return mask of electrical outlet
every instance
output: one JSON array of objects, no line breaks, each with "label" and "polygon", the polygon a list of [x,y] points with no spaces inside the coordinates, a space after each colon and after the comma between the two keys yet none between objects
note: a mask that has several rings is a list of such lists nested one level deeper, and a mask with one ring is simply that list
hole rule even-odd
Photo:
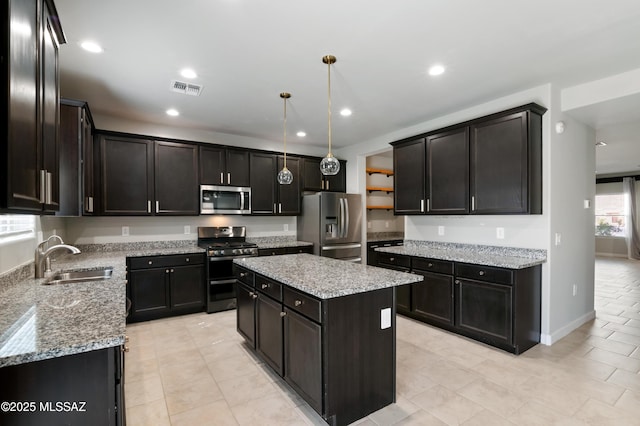
[{"label": "electrical outlet", "polygon": [[55,227],[52,231],[52,235],[57,235],[57,230]]},{"label": "electrical outlet", "polygon": [[372,228],[372,223],[373,222],[369,221],[367,223],[367,228],[370,229]]},{"label": "electrical outlet", "polygon": [[555,244],[556,246],[560,246],[561,244],[561,234],[559,233],[555,233]]},{"label": "electrical outlet", "polygon": [[585,199],[584,202],[584,207],[585,209],[589,209],[591,207],[591,203],[589,199]]},{"label": "electrical outlet", "polygon": [[129,236],[129,227],[127,226],[122,226],[122,236]]},{"label": "electrical outlet", "polygon": [[287,224],[283,224],[283,228],[285,232],[289,230],[289,225]]},{"label": "electrical outlet", "polygon": [[389,221],[385,221],[385,228],[389,228]]},{"label": "electrical outlet", "polygon": [[496,230],[496,238],[499,239],[503,239],[505,238],[504,229],[503,227],[497,227]]},{"label": "electrical outlet", "polygon": [[573,296],[576,296],[577,294],[577,285],[575,284],[573,284]]},{"label": "electrical outlet", "polygon": [[438,235],[441,236],[445,235],[445,227],[443,226],[438,226]]},{"label": "electrical outlet", "polygon": [[189,225],[185,225],[184,228],[184,233],[185,235],[189,235],[191,233],[190,231],[190,227]]}]

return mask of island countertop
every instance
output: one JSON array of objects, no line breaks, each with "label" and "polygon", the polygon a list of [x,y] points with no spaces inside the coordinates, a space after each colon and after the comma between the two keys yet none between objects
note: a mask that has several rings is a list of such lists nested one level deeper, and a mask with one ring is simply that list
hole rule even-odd
[{"label": "island countertop", "polygon": [[234,259],[234,263],[294,288],[321,299],[327,299],[359,293],[422,281],[424,278],[420,275],[406,273],[329,258],[306,254],[292,254],[286,255],[263,257],[252,257],[241,259]]}]

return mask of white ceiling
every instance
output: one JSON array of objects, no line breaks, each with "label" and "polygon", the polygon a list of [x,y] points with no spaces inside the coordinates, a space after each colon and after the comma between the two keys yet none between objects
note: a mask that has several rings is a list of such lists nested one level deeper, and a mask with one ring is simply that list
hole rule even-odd
[{"label": "white ceiling", "polygon": [[[324,146],[327,139],[327,66],[320,61],[324,54],[335,54],[337,62],[332,68],[333,143],[337,148],[356,143],[540,84],[552,83],[561,88],[587,82],[640,67],[640,2],[636,0],[540,0],[533,2],[501,0],[401,0],[334,0],[312,1],[290,0],[55,0],[68,43],[60,48],[61,94],[65,97],[87,100],[94,114],[256,138],[274,142],[282,140],[282,91],[291,92],[287,121],[290,140],[298,129],[306,131],[305,145]],[[170,80],[181,79],[179,69],[191,66],[199,75],[193,82],[205,86],[200,98],[170,92]],[[606,109],[575,112],[579,118],[595,128],[607,126]],[[87,38],[101,43],[106,51],[98,55],[84,52],[78,44]],[[435,78],[427,75],[428,66],[441,62],[448,71]],[[343,106],[353,109],[353,116],[346,118],[337,113]],[[171,106],[182,114],[172,119],[164,113]],[[634,115],[626,120],[640,122],[640,117]],[[636,99],[631,102],[640,112]]]}]

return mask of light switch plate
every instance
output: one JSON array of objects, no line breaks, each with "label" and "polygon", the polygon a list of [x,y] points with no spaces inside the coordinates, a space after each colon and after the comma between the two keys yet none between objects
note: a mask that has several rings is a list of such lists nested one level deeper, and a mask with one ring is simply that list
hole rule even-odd
[{"label": "light switch plate", "polygon": [[386,329],[391,327],[391,308],[383,308],[382,310],[381,308],[380,323],[381,329]]},{"label": "light switch plate", "polygon": [[584,202],[584,207],[585,209],[589,209],[591,205],[591,203],[589,199],[585,199]]},{"label": "light switch plate", "polygon": [[440,236],[444,236],[445,232],[445,227],[443,226],[438,226],[438,235]]},{"label": "light switch plate", "polygon": [[189,235],[190,233],[190,227],[189,225],[185,225],[184,228],[184,233],[185,235]]},{"label": "light switch plate", "polygon": [[496,238],[499,239],[503,239],[505,238],[504,233],[504,228],[502,227],[497,227],[496,230]]}]

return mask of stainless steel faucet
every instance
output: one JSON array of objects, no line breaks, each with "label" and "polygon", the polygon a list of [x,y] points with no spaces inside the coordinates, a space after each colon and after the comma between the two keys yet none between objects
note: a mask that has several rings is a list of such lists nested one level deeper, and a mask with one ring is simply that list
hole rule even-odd
[{"label": "stainless steel faucet", "polygon": [[[52,235],[46,240],[40,243],[37,247],[35,253],[35,278],[42,278],[51,272],[50,254],[59,250],[67,250],[73,254],[79,254],[81,251],[77,248],[73,246],[65,244],[61,237],[57,235]],[[59,240],[59,244],[49,246],[51,239],[55,239]],[[47,247],[45,251],[45,246]]]}]

